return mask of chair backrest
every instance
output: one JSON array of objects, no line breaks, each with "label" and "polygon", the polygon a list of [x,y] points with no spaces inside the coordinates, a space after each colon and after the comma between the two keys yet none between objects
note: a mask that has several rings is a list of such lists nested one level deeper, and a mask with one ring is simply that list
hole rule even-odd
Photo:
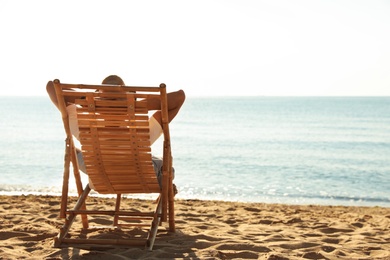
[{"label": "chair backrest", "polygon": [[[147,193],[159,193],[161,189],[158,183],[152,162],[150,138],[149,133],[149,120],[146,98],[156,98],[166,103],[166,91],[164,83],[157,87],[134,87],[111,85],[84,85],[62,84],[57,81],[55,85],[59,105],[68,137],[71,136],[67,110],[66,97],[71,97],[73,101],[71,105],[76,106],[80,142],[87,173],[96,191],[102,194]],[[168,132],[168,124],[164,124],[164,133]],[[77,163],[73,162],[74,166],[78,167]]]}]

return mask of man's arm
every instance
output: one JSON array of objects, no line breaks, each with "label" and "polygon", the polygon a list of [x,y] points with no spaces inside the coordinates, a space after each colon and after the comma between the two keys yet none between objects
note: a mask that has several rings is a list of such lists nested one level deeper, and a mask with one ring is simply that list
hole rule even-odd
[{"label": "man's arm", "polygon": [[[47,84],[46,89],[49,96],[54,105],[58,108],[59,108],[57,97],[54,86],[54,83],[51,81],[50,80]],[[65,97],[65,101],[68,103],[74,103],[76,98],[79,98],[77,97],[71,97],[67,96],[69,97]]]},{"label": "man's arm", "polygon": [[[185,100],[185,94],[183,90],[180,90],[175,92],[171,92],[167,94],[168,106],[168,119],[170,123],[173,119],[178,113]],[[148,99],[147,102],[148,110],[161,110],[161,105],[159,100],[157,99]],[[159,122],[161,126],[162,124],[161,111],[158,111],[153,114],[153,116]]]}]

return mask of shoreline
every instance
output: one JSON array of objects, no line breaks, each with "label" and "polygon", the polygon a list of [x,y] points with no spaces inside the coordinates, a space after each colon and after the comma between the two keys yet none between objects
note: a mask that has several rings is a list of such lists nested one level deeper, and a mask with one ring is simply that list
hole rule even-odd
[{"label": "shoreline", "polygon": [[[237,199],[223,200],[218,197],[214,198],[205,198],[208,196],[198,196],[195,198],[188,196],[181,196],[180,193],[176,196],[176,200],[188,200],[217,201],[225,202],[242,203],[276,204],[281,204],[291,206],[297,205],[308,206],[312,205],[321,206],[335,206],[358,207],[373,207],[390,208],[390,204],[386,201],[380,200],[374,200],[370,201],[357,199],[356,200],[348,199],[343,199],[325,198],[321,199],[305,198],[294,199],[287,197],[278,197],[278,199],[262,198],[258,200],[241,200]],[[59,197],[62,195],[57,192],[39,192],[17,191],[0,191],[0,196],[48,196]],[[124,195],[129,199],[152,200],[157,197],[153,195],[136,195]],[[90,196],[94,197],[103,198],[113,198],[116,196],[110,195],[103,195],[92,191]],[[77,193],[72,193],[68,196],[77,197]],[[285,201],[281,202],[282,198]]]},{"label": "shoreline", "polygon": [[[26,258],[33,259],[169,259],[177,258],[208,259],[379,259],[390,259],[390,208],[382,207],[297,205],[199,200],[187,200],[177,199],[175,203],[176,222],[177,232],[172,234],[164,231],[158,233],[154,249],[151,253],[141,248],[120,248],[105,250],[86,250],[71,248],[52,248],[52,242],[63,222],[59,217],[59,196],[27,195],[16,196],[0,195],[0,259]],[[88,200],[88,204],[106,208],[114,202],[113,198],[94,197]],[[122,205],[129,207],[140,208],[149,201],[125,198]],[[78,218],[75,223],[76,227],[81,228]],[[69,199],[75,202],[75,196]]]}]

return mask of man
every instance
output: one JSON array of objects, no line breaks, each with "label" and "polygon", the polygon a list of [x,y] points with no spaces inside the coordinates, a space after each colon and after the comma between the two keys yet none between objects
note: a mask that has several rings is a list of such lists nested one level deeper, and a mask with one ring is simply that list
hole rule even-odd
[{"label": "man", "polygon": [[[161,107],[159,99],[148,98],[147,101],[147,108],[151,111],[156,111],[149,119],[150,137],[151,145],[162,135],[162,124]],[[170,123],[178,113],[185,100],[185,94],[183,90],[167,93],[168,113],[168,119]],[[77,120],[76,107],[74,104],[74,97],[66,97],[67,111],[68,111],[70,128],[73,136],[79,140]],[[48,81],[46,88],[47,92],[51,100],[56,107],[59,108],[57,97],[55,91],[53,81]],[[117,75],[110,75],[103,80],[101,84],[114,85],[125,85],[124,81]],[[153,156],[153,163],[159,183],[161,182],[161,173],[162,159]],[[86,173],[83,157],[81,151],[77,148],[77,157],[80,170]]]}]

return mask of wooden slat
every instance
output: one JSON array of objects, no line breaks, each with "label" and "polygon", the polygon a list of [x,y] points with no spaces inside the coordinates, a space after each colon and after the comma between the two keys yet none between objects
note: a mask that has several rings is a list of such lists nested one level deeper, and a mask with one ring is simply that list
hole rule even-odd
[{"label": "wooden slat", "polygon": [[65,213],[69,214],[73,214],[71,213],[78,214],[82,214],[101,215],[109,215],[113,216],[116,215],[130,217],[153,217],[154,213],[155,214],[153,211],[145,212],[137,212],[123,211],[95,210],[69,210]]},{"label": "wooden slat", "polygon": [[119,246],[117,245],[130,246],[142,246],[147,244],[147,239],[141,240],[143,239],[134,239],[126,238],[125,240],[115,239],[72,239],[64,238],[61,242],[68,244],[73,244],[77,247],[78,244],[100,245],[114,245]]}]

